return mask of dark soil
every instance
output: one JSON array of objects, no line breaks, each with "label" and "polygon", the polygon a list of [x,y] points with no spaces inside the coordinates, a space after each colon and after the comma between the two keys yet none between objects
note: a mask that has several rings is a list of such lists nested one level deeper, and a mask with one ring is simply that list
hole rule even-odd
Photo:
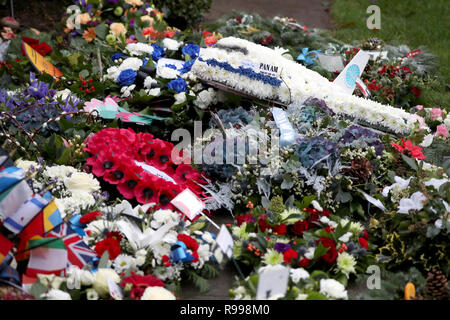
[{"label": "dark soil", "polygon": [[[53,31],[62,32],[63,28],[61,21],[68,5],[74,2],[70,0],[51,0],[29,1],[22,1],[14,1],[14,17],[20,23],[22,27],[30,28],[34,28],[40,31],[49,32]],[[7,1],[7,6],[0,6],[0,17],[11,16],[10,1]]]}]

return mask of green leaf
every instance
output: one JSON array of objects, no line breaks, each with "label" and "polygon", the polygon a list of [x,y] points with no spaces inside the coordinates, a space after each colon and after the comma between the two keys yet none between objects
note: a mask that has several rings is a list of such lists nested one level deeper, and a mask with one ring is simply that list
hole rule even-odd
[{"label": "green leaf", "polygon": [[107,268],[108,263],[109,259],[109,252],[106,250],[102,255],[100,260],[98,264],[98,268],[100,269],[103,268]]},{"label": "green leaf", "polygon": [[315,259],[319,258],[326,253],[329,249],[330,248],[325,248],[321,242],[319,242],[319,244],[315,250],[314,253],[314,257]]},{"label": "green leaf", "polygon": [[317,281],[318,280],[323,279],[327,279],[328,277],[327,273],[323,272],[325,271],[317,270],[316,270],[311,273],[311,278]]},{"label": "green leaf", "polygon": [[71,66],[73,67],[77,65],[78,65],[78,60],[81,55],[78,53],[74,53],[68,56],[67,57],[68,60]]},{"label": "green leaf", "polygon": [[103,24],[100,24],[94,29],[96,34],[98,38],[103,39],[101,40],[105,39],[106,35],[107,35],[108,27],[107,25],[102,23]]},{"label": "green leaf", "polygon": [[417,171],[418,169],[417,163],[416,163],[415,159],[405,156],[407,155],[402,154],[403,161],[404,160],[413,170]]},{"label": "green leaf", "polygon": [[327,300],[326,296],[325,296],[322,294],[318,292],[312,292],[310,293],[309,293],[306,299],[307,300]]},{"label": "green leaf", "polygon": [[47,290],[47,288],[41,283],[40,283],[38,279],[32,286],[30,290],[30,294],[37,299],[41,299],[41,295],[45,293]]},{"label": "green leaf", "polygon": [[70,156],[71,152],[70,148],[65,148],[61,155],[56,159],[56,163],[60,165],[64,165],[69,163],[70,159]]},{"label": "green leaf", "polygon": [[433,238],[439,234],[440,233],[440,229],[433,225],[432,225],[427,228],[427,232],[426,234],[427,238]]}]

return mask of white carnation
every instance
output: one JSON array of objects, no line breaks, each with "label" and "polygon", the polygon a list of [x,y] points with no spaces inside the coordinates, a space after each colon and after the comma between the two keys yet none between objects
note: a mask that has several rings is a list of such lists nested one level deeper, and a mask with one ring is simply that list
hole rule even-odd
[{"label": "white carnation", "polygon": [[332,299],[343,299],[347,300],[348,299],[347,292],[344,286],[339,282],[333,279],[321,279],[320,282],[320,293]]}]

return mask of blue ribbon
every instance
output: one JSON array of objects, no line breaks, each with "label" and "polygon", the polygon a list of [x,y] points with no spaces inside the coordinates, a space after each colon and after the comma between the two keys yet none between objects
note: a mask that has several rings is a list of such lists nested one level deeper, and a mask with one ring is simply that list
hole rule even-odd
[{"label": "blue ribbon", "polygon": [[313,65],[316,63],[312,60],[317,58],[318,53],[321,53],[322,50],[317,50],[309,51],[309,48],[303,48],[302,51],[302,53],[297,56],[297,60],[299,61],[303,61],[307,64],[305,65]]},{"label": "blue ribbon", "polygon": [[173,245],[171,247],[170,257],[175,263],[182,262],[190,262],[194,260],[193,256],[187,252],[187,248],[184,242],[180,241],[178,241]]},{"label": "blue ribbon", "polygon": [[78,214],[76,214],[69,221],[72,228],[76,233],[82,237],[85,236],[85,233],[83,229],[87,226],[84,224],[80,223],[80,219],[82,216]]}]

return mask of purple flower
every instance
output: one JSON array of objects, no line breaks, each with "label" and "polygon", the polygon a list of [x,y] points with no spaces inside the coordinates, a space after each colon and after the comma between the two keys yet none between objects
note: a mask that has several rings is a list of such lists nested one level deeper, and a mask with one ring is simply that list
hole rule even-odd
[{"label": "purple flower", "polygon": [[281,243],[277,242],[274,247],[274,249],[278,252],[283,253],[291,248],[291,246],[289,244],[285,243]]}]

